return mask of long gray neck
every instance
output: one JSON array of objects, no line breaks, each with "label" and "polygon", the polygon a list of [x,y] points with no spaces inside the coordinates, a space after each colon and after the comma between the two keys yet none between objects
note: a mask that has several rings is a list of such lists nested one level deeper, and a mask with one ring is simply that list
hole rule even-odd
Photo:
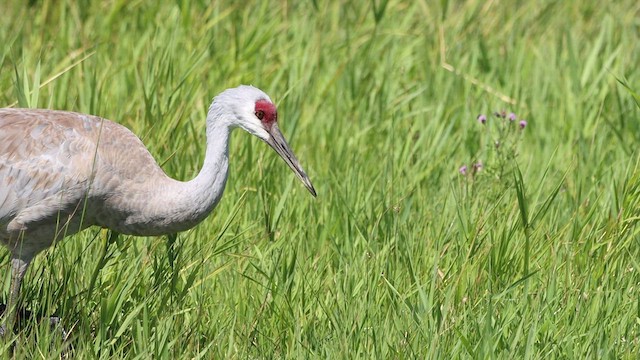
[{"label": "long gray neck", "polygon": [[200,222],[210,214],[222,197],[226,183],[228,172],[229,137],[233,126],[228,119],[233,119],[231,114],[225,113],[224,109],[214,103],[209,111],[206,123],[207,148],[203,165],[197,176],[193,179],[186,182],[175,180],[167,176],[155,177],[133,184],[129,184],[127,190],[130,198],[120,202],[124,205],[111,210],[112,218],[110,222],[102,221],[98,223],[125,234],[142,235],[160,235],[180,232],[191,228]]},{"label": "long gray neck", "polygon": [[147,202],[140,209],[129,214],[127,224],[120,232],[138,235],[160,235],[180,232],[191,228],[200,222],[210,214],[222,197],[226,183],[228,172],[228,157],[229,139],[231,128],[225,121],[211,121],[207,118],[207,146],[204,163],[198,175],[192,180],[185,182],[172,179],[168,177],[160,180],[155,187],[146,189],[151,191]]},{"label": "long gray neck", "polygon": [[223,195],[228,175],[229,153],[229,138],[231,129],[222,121],[208,124],[207,131],[207,147],[203,167],[195,178],[187,182],[177,182],[174,189],[173,201],[176,210],[174,214],[174,226],[177,232],[191,228],[208,216],[218,203]]}]

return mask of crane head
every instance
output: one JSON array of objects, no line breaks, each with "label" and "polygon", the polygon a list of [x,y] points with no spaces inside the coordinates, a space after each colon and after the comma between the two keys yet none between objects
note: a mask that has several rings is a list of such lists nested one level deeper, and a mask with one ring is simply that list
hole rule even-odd
[{"label": "crane head", "polygon": [[224,116],[231,122],[230,126],[237,126],[261,139],[274,149],[302,182],[312,195],[316,197],[316,192],[309,178],[298,161],[279,128],[277,121],[277,111],[276,107],[266,93],[252,86],[242,85],[238,87],[226,90],[214,99],[209,116],[218,107],[225,108],[224,113],[232,116]]}]

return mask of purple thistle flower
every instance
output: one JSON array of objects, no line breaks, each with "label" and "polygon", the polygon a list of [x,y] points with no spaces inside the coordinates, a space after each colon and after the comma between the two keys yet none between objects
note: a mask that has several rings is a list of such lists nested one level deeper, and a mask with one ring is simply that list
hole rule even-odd
[{"label": "purple thistle flower", "polygon": [[468,166],[464,165],[459,168],[459,170],[460,174],[465,175],[467,174],[467,167]]},{"label": "purple thistle flower", "polygon": [[524,129],[527,125],[527,121],[523,120],[522,119],[519,123],[520,129]]},{"label": "purple thistle flower", "polygon": [[477,116],[477,120],[482,124],[485,124],[487,120],[486,116],[483,114],[481,114]]},{"label": "purple thistle flower", "polygon": [[474,173],[477,172],[481,171],[483,167],[483,165],[481,161],[476,162],[478,163],[473,164],[473,169]]},{"label": "purple thistle flower", "polygon": [[511,121],[515,121],[516,119],[516,114],[512,112],[508,115],[509,120]]}]

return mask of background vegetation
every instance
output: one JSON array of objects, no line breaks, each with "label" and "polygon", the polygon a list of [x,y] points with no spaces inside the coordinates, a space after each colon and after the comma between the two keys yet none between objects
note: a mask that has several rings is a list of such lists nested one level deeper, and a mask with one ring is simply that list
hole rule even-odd
[{"label": "background vegetation", "polygon": [[[204,118],[211,98],[224,89],[246,82],[264,89],[278,103],[282,128],[319,192],[314,200],[272,151],[258,140],[236,130],[232,140],[230,178],[224,198],[212,216],[168,247],[166,238],[110,237],[106,230],[90,229],[39,255],[27,274],[23,287],[24,306],[43,315],[58,314],[71,337],[63,344],[58,333],[33,317],[13,339],[15,357],[56,358],[70,353],[79,358],[633,358],[640,352],[640,181],[638,144],[640,140],[640,6],[637,1],[600,2],[514,1],[282,1],[276,2],[8,0],[3,2],[0,18],[0,103],[4,106],[43,107],[92,113],[120,122],[139,135],[168,174],[185,181],[197,174],[204,155]],[[528,121],[526,129],[497,134],[506,121],[490,114],[504,110]],[[2,249],[2,295],[8,295],[8,253]],[[483,162],[481,172],[459,174],[460,166]],[[498,135],[510,143],[509,147],[495,147]],[[485,126],[475,120],[479,113],[488,115]]]}]

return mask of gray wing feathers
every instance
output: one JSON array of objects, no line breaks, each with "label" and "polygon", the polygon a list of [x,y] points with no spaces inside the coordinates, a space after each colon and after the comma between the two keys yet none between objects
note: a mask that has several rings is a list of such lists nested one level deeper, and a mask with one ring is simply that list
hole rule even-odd
[{"label": "gray wing feathers", "polygon": [[7,231],[21,230],[24,225],[65,212],[82,200],[87,194],[88,184],[92,178],[96,150],[96,145],[91,138],[82,133],[68,121],[69,114],[57,112],[2,109],[0,113],[0,222]]},{"label": "gray wing feathers", "polygon": [[158,165],[139,139],[125,127],[102,118],[77,113],[45,110],[11,109],[0,109],[0,242],[11,243],[20,233],[42,240],[42,246],[50,244],[60,231],[71,234],[91,225],[121,227],[138,208],[147,206],[150,184],[158,184],[171,181]]}]

